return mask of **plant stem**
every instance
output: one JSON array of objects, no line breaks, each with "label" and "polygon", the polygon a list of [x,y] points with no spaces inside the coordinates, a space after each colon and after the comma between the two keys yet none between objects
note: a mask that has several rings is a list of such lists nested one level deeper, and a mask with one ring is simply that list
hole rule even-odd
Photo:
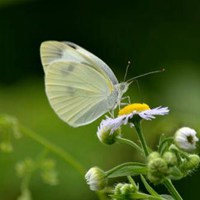
[{"label": "plant stem", "polygon": [[164,185],[167,189],[171,195],[172,195],[175,200],[183,200],[181,196],[180,196],[178,192],[172,183],[170,179],[166,178],[163,184],[164,184]]},{"label": "plant stem", "polygon": [[68,164],[70,165],[75,169],[83,176],[85,174],[85,170],[78,161],[75,160],[70,154],[66,152],[61,148],[53,144],[41,136],[31,130],[30,130],[23,126],[20,126],[20,129],[22,133],[28,136],[45,147],[50,151],[52,152],[61,158]]},{"label": "plant stem", "polygon": [[143,135],[140,123],[140,121],[136,120],[134,122],[135,128],[137,132],[138,137],[141,143],[145,156],[148,157],[149,153],[145,138],[144,139],[144,135]]},{"label": "plant stem", "polygon": [[140,147],[134,142],[130,140],[124,138],[118,137],[115,139],[120,143],[127,144],[138,150],[140,153],[143,153],[143,149]]},{"label": "plant stem", "polygon": [[138,187],[134,180],[133,180],[131,176],[127,176],[128,180],[129,180],[130,184],[132,184],[133,187],[138,189]]}]

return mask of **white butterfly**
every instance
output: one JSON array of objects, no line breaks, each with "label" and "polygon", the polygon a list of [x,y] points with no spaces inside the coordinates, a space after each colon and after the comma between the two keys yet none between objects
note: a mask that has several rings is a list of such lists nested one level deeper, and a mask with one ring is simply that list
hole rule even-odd
[{"label": "white butterfly", "polygon": [[45,75],[45,88],[48,99],[53,109],[60,118],[71,126],[76,127],[88,124],[92,122],[107,112],[114,109],[120,102],[123,95],[128,90],[129,83],[125,82],[119,83],[112,70],[100,59],[91,53],[77,45],[70,42],[46,41],[41,44],[40,53]]}]

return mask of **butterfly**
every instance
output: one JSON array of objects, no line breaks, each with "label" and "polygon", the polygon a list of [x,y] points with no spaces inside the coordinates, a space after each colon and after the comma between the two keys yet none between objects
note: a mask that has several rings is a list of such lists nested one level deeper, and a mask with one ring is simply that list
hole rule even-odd
[{"label": "butterfly", "polygon": [[97,119],[104,114],[115,109],[120,103],[123,95],[127,90],[130,83],[124,82],[119,83],[115,75],[108,65],[96,56],[83,48],[71,42],[46,41],[41,44],[40,50],[41,60],[45,75],[45,89],[47,97],[51,106],[57,115],[66,123],[73,127],[77,127],[89,124]]}]

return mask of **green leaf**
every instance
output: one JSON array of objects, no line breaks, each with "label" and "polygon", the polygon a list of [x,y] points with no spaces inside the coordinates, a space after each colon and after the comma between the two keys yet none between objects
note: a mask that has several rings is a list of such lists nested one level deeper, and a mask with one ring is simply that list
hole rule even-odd
[{"label": "green leaf", "polygon": [[134,176],[142,174],[147,174],[148,169],[146,165],[141,163],[133,162],[128,162],[130,163],[125,163],[115,167],[115,168],[112,169],[105,173],[107,173],[107,178],[112,178],[126,176]]},{"label": "green leaf", "polygon": [[132,194],[131,193],[131,197],[133,200],[136,199],[140,199],[155,200],[161,200],[160,196],[159,198],[157,197],[152,196],[144,193],[138,193],[140,192]]}]

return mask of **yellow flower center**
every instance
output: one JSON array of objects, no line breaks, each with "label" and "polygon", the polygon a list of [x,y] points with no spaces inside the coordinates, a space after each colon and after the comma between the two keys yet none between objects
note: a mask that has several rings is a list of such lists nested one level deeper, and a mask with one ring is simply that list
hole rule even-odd
[{"label": "yellow flower center", "polygon": [[146,110],[150,110],[150,108],[147,104],[143,103],[142,104],[140,103],[133,103],[135,104],[130,104],[121,109],[118,114],[119,116],[124,115],[130,114],[131,113],[135,111],[137,112],[141,112]]}]

